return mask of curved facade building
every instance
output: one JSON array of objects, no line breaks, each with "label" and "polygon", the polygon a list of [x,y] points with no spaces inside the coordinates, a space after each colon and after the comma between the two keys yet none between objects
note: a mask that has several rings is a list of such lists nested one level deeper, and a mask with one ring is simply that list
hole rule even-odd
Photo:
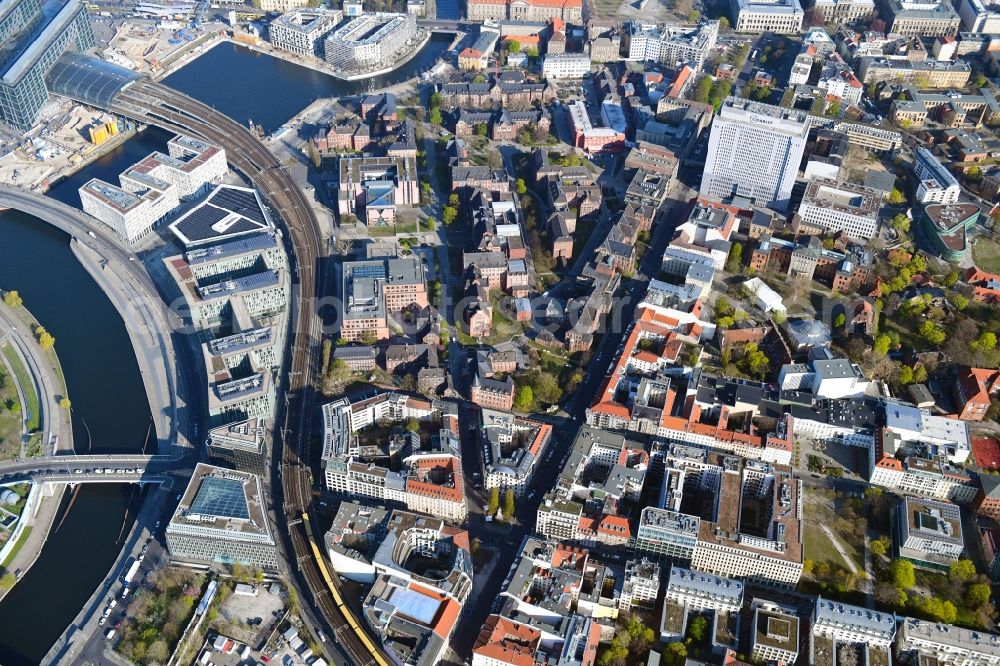
[{"label": "curved facade building", "polygon": [[416,27],[415,16],[411,14],[376,13],[363,15],[353,19],[335,30],[325,39],[323,50],[326,62],[335,68],[350,71],[360,71],[382,67],[392,62],[394,55],[409,41],[416,36]]}]

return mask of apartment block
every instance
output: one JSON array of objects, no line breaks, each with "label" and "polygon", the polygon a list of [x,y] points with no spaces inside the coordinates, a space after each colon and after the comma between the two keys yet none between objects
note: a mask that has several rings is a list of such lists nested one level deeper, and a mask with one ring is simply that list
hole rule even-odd
[{"label": "apartment block", "polygon": [[[322,410],[324,423],[323,447],[326,490],[347,495],[401,502],[412,510],[456,521],[464,520],[466,512],[457,412],[453,405],[432,403],[392,392],[385,392],[353,403],[345,398],[325,405]],[[402,426],[409,418],[426,425],[423,434],[404,432]],[[386,436],[376,436],[386,423],[398,425]]]}]

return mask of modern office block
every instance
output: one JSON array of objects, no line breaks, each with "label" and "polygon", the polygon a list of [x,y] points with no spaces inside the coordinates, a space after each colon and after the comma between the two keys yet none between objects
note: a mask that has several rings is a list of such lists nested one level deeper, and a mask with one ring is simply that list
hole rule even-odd
[{"label": "modern office block", "polygon": [[778,107],[731,97],[724,102],[712,127],[700,192],[703,196],[723,201],[737,195],[753,199],[757,205],[784,211],[788,208],[794,183],[805,148],[810,126],[810,118],[806,112]]}]

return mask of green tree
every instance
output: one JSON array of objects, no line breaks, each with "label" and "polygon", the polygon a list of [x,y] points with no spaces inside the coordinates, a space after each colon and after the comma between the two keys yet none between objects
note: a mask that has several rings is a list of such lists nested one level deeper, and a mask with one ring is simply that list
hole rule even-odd
[{"label": "green tree", "polygon": [[891,580],[897,587],[905,591],[911,589],[915,586],[916,582],[914,567],[909,561],[901,559],[893,559],[889,566],[889,572]]},{"label": "green tree", "polygon": [[474,130],[476,135],[482,137],[486,137],[488,133],[488,127],[486,123],[479,123],[475,125]]},{"label": "green tree", "polygon": [[943,279],[943,284],[947,287],[952,287],[958,282],[959,276],[957,272],[952,269]]},{"label": "green tree", "polygon": [[527,191],[527,187],[525,182],[523,178],[518,178],[515,182],[515,191],[519,196],[523,196]]},{"label": "green tree", "polygon": [[894,187],[887,199],[891,205],[899,205],[903,204],[905,200],[905,196],[899,188]]},{"label": "green tree", "polygon": [[702,615],[698,615],[692,620],[688,626],[687,636],[696,643],[702,642],[706,637],[708,629],[708,622],[706,617]]},{"label": "green tree", "polygon": [[600,656],[597,661],[598,666],[615,666],[626,663],[629,656],[628,644],[623,640],[616,636]]},{"label": "green tree", "polygon": [[956,581],[967,582],[971,580],[976,574],[976,568],[973,562],[967,559],[962,559],[951,562],[949,569],[949,578]]},{"label": "green tree", "polygon": [[913,370],[910,366],[904,365],[900,365],[897,371],[896,379],[898,384],[905,386],[913,383]]},{"label": "green tree", "polygon": [[65,410],[69,410],[71,407],[71,403],[70,399],[66,397],[62,397],[59,401],[59,405],[61,409]]},{"label": "green tree", "polygon": [[508,53],[516,54],[521,52],[521,44],[517,41],[511,40],[508,41],[506,46]]},{"label": "green tree", "polygon": [[449,195],[448,201],[448,205],[457,208],[459,204],[459,197],[457,193],[453,193]]},{"label": "green tree", "polygon": [[743,247],[742,243],[737,241],[732,244],[731,249],[726,262],[726,270],[733,273],[740,272],[742,265]]},{"label": "green tree", "polygon": [[322,160],[321,155],[314,139],[310,139],[307,145],[309,156],[315,168],[319,168]]},{"label": "green tree", "polygon": [[891,225],[898,233],[908,233],[910,229],[910,220],[904,213],[900,213],[891,218]]},{"label": "green tree", "polygon": [[760,349],[756,343],[750,342],[744,346],[744,354],[740,362],[741,367],[746,373],[761,379],[766,372],[770,364],[770,358]]},{"label": "green tree", "polygon": [[870,541],[871,552],[875,555],[881,557],[885,556],[888,552],[891,545],[891,541],[888,537],[884,535]]},{"label": "green tree", "polygon": [[8,307],[15,308],[22,305],[23,301],[17,290],[6,291],[4,295],[4,302]]},{"label": "green tree", "polygon": [[519,388],[515,396],[514,405],[515,409],[519,411],[530,411],[534,403],[534,394],[531,386],[525,385]]},{"label": "green tree", "polygon": [[731,25],[729,19],[724,16],[719,18],[719,27],[720,31],[725,31],[730,29]]},{"label": "green tree", "polygon": [[443,100],[443,95],[439,92],[435,92],[430,95],[429,102],[430,108],[435,109],[439,108],[442,104]]},{"label": "green tree", "polygon": [[891,338],[887,335],[883,334],[876,337],[873,343],[873,351],[880,355],[887,355],[891,342]]},{"label": "green tree", "polygon": [[322,350],[321,369],[321,373],[325,373],[329,367],[332,350],[332,341],[328,338],[323,341]]},{"label": "green tree", "polygon": [[44,350],[50,349],[54,346],[55,340],[53,336],[46,331],[42,330],[42,331],[38,336],[38,342],[40,347]]},{"label": "green tree", "polygon": [[442,125],[442,117],[441,112],[439,108],[432,108],[429,115],[429,121],[431,124],[439,126]]},{"label": "green tree", "polygon": [[495,487],[492,487],[489,492],[487,508],[487,515],[495,516],[500,505],[499,489]]},{"label": "green tree", "polygon": [[442,219],[445,225],[451,225],[456,219],[458,215],[458,209],[450,204],[442,209]]},{"label": "green tree", "polygon": [[662,655],[665,666],[683,666],[687,659],[687,649],[684,643],[676,642],[667,645]]},{"label": "green tree", "polygon": [[977,339],[971,343],[972,348],[977,351],[992,351],[996,348],[997,342],[997,337],[995,333],[988,331],[984,331]]},{"label": "green tree", "polygon": [[967,605],[972,608],[979,608],[988,604],[990,599],[991,593],[990,586],[986,583],[973,583],[968,588],[965,595],[965,600]]},{"label": "green tree", "polygon": [[352,377],[352,372],[346,362],[341,359],[334,358],[330,364],[328,369],[323,379],[322,391],[326,396],[341,394]]},{"label": "green tree", "polygon": [[515,497],[512,489],[508,488],[504,493],[503,502],[503,512],[504,516],[507,520],[511,520],[513,518],[515,509]]},{"label": "green tree", "polygon": [[946,334],[943,328],[938,324],[930,320],[924,320],[919,328],[919,332],[922,338],[930,345],[935,347],[941,344],[946,339]]},{"label": "green tree", "polygon": [[843,327],[846,322],[846,315],[842,312],[835,317],[834,322],[834,327],[838,329]]},{"label": "green tree", "polygon": [[437,220],[434,216],[429,216],[423,223],[425,227],[428,231],[435,231],[437,227]]},{"label": "green tree", "polygon": [[966,309],[969,304],[968,298],[961,294],[954,294],[951,299],[952,305],[957,309],[961,311]]}]

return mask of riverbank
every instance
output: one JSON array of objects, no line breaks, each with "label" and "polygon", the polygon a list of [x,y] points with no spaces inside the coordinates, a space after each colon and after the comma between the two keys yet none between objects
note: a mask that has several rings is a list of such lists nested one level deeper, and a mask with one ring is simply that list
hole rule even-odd
[{"label": "riverbank", "polygon": [[409,62],[420,53],[430,40],[433,31],[424,31],[418,45],[408,50],[401,58],[388,67],[352,75],[344,75],[317,58],[311,57],[305,58],[274,47],[264,40],[257,44],[235,40],[227,36],[217,41],[227,41],[237,46],[291,63],[331,77],[339,81],[348,82],[355,82],[373,78],[393,72]]},{"label": "riverbank", "polygon": [[[11,546],[0,551],[0,572],[11,572],[18,581],[37,561],[48,538],[60,508],[67,486],[63,485],[53,485],[45,486],[33,484],[26,505],[9,543]],[[16,583],[6,588],[0,586],[0,601],[15,587]]]},{"label": "riverbank", "polygon": [[187,45],[180,48],[160,62],[160,68],[149,75],[152,80],[157,81],[177,71],[206,53],[219,44],[228,41],[226,30],[218,30],[203,35]]}]

